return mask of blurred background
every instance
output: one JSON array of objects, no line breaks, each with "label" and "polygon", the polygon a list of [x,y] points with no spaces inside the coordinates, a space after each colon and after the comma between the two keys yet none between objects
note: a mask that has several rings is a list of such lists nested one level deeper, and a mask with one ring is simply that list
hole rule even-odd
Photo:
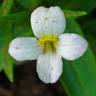
[{"label": "blurred background", "polygon": [[[63,9],[62,10],[82,11],[88,12],[87,13],[87,15],[76,18],[75,21],[77,21],[81,28],[85,37],[88,41],[90,46],[92,49],[94,56],[96,56],[96,0],[0,0],[0,96],[68,96],[68,94],[65,90],[65,89],[59,81],[57,83],[53,84],[45,84],[41,81],[39,79],[36,70],[36,61],[17,62],[12,60],[8,54],[8,46],[10,41],[14,38],[22,36],[33,36],[32,30],[30,24],[30,15],[33,10],[39,6],[47,6],[45,7],[54,6],[59,6]],[[92,96],[96,96],[96,95],[92,95]],[[80,96],[82,95],[77,95]]]}]

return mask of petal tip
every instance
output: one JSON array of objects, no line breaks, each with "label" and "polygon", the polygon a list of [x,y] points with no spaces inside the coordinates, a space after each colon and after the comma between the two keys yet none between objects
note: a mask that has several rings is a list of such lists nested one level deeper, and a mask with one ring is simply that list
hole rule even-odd
[{"label": "petal tip", "polygon": [[83,55],[85,55],[83,54],[87,51],[88,45],[88,43],[86,39],[85,39],[81,36],[77,34],[73,33],[66,33],[60,36],[60,38],[59,49],[58,47],[59,50],[58,51],[60,52],[61,56],[67,60],[74,60],[79,58]]}]

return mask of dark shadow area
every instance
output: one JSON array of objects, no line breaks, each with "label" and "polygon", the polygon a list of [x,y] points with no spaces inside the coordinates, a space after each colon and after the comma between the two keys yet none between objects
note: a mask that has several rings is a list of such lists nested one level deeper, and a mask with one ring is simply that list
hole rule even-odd
[{"label": "dark shadow area", "polygon": [[64,89],[60,82],[58,81],[57,83],[53,84],[46,84],[41,81],[40,80],[38,77],[36,70],[36,61],[28,61],[20,65],[15,66],[14,71],[14,82],[12,83],[8,82],[10,81],[8,80],[3,72],[0,75],[0,87],[1,85],[0,92],[0,96],[67,96],[64,91]]}]

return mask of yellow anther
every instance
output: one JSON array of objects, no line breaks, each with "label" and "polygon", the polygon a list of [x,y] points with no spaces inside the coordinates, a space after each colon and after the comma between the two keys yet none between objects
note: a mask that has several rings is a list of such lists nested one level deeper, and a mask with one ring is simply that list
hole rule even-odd
[{"label": "yellow anther", "polygon": [[40,37],[38,41],[44,53],[49,52],[50,51],[55,52],[58,44],[58,39],[57,35],[53,35],[47,34],[48,35],[44,35]]}]

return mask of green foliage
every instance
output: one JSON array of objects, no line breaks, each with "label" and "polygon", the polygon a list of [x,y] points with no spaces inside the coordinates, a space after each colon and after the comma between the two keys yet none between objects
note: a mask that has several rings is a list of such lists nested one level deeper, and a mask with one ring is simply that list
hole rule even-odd
[{"label": "green foliage", "polygon": [[4,71],[10,81],[13,82],[13,61],[10,57],[7,52],[0,55],[3,55],[4,59],[3,57],[3,65]]},{"label": "green foliage", "polygon": [[4,16],[8,14],[9,13],[11,9],[13,4],[13,0],[4,0],[0,8],[0,16]]},{"label": "green foliage", "polygon": [[88,20],[84,23],[82,25],[82,29],[85,31],[86,37],[88,40],[90,44],[92,49],[93,49],[95,57],[96,55],[96,20],[94,19],[89,20],[91,19]]},{"label": "green foliage", "polygon": [[0,72],[3,70],[4,58],[1,50],[0,55]]},{"label": "green foliage", "polygon": [[92,8],[93,10],[96,6],[96,0],[73,0],[75,1],[71,0],[43,0],[44,2],[49,4],[50,5],[57,5],[63,8],[69,10],[67,9],[72,10],[82,10],[88,12],[92,11]]},{"label": "green foliage", "polygon": [[82,11],[76,11],[78,12],[69,10],[64,10],[64,13],[67,18],[75,19],[75,18],[88,14],[86,12]]},{"label": "green foliage", "polygon": [[[64,65],[63,66],[64,70],[62,75],[60,79],[61,82],[69,96],[96,96],[96,63],[95,59],[96,53],[96,19],[94,18],[95,19],[90,18],[91,11],[95,8],[96,8],[96,0],[74,0],[74,3],[73,0],[2,0],[4,1],[0,2],[0,73],[3,69],[10,81],[13,81],[14,77],[13,71],[14,65],[16,62],[9,56],[8,52],[8,48],[10,41],[17,37],[24,36],[33,36],[33,33],[31,28],[30,19],[31,11],[33,11],[36,7],[41,6],[47,6],[45,7],[52,6],[60,6],[63,10],[67,19],[67,27],[65,32],[70,33],[70,32],[79,34],[84,36],[88,39],[89,45],[89,47],[86,53],[80,59],[73,61],[69,61],[63,60]],[[78,19],[78,23],[80,23],[81,27],[80,29],[80,26],[72,19]],[[83,29],[84,34],[82,33],[81,28]],[[93,49],[94,53],[93,55],[92,51]],[[92,49],[91,51],[90,46],[90,44]],[[85,16],[83,18],[83,15],[87,15]],[[87,12],[88,14],[85,13]],[[95,53],[95,57],[94,55]]]},{"label": "green foliage", "polygon": [[19,3],[26,8],[30,10],[32,10],[38,6],[40,6],[40,5],[42,1],[43,0],[17,0],[18,4]]},{"label": "green foliage", "polygon": [[[95,91],[96,85],[96,61],[94,56],[90,48],[90,45],[87,51],[81,58],[74,61],[71,61],[63,60],[64,66],[63,64],[64,68],[63,66],[64,70],[63,73],[61,77],[61,82],[64,86],[69,95],[70,96],[96,96],[96,89]],[[69,33],[74,33],[78,34],[83,35],[82,31],[80,29],[79,25],[73,20],[68,19],[67,21],[67,25],[66,32]]]},{"label": "green foliage", "polygon": [[0,64],[1,62],[0,67],[0,71],[2,71],[4,69],[5,72],[10,81],[13,81],[13,67],[15,62],[10,58],[12,57],[9,57],[8,52],[8,47],[11,40],[17,37],[22,36],[30,36],[34,35],[32,33],[32,31],[29,19],[29,12],[24,11],[26,12],[21,12],[14,14],[5,16],[0,18]]}]

